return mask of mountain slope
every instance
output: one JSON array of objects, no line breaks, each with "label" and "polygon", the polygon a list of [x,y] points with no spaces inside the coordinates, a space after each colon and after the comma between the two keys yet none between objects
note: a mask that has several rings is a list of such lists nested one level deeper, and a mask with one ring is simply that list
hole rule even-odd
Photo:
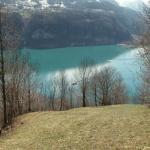
[{"label": "mountain slope", "polygon": [[79,11],[71,10],[65,10],[60,13],[58,12],[48,14],[47,16],[39,14],[35,14],[31,19],[26,29],[25,35],[26,47],[37,48],[46,48],[59,47],[76,46],[93,45],[108,44],[112,44],[119,43],[123,41],[128,41],[131,37],[131,35],[128,30],[118,19],[118,18],[109,12],[102,13],[83,11],[77,10]]},{"label": "mountain slope", "polygon": [[[112,106],[95,108],[86,108],[74,109],[69,111],[63,112],[39,112],[27,114],[17,118],[17,123],[18,127],[12,131],[6,136],[0,138],[0,149],[5,150],[13,150],[18,149],[25,150],[30,149],[34,150],[38,149],[47,150],[51,149],[58,150],[68,150],[72,149],[83,150],[92,150],[90,149],[99,150],[106,150],[127,149],[131,150],[142,149],[150,148],[150,109],[143,106],[137,105],[120,105],[116,106]],[[19,125],[20,122],[23,125]]]},{"label": "mountain slope", "polygon": [[75,4],[71,7],[64,8],[62,9],[58,8],[54,11],[52,11],[46,14],[37,13],[32,16],[28,25],[25,32],[25,46],[32,48],[48,48],[59,47],[78,46],[91,45],[114,44],[124,42],[131,40],[133,34],[139,34],[141,24],[138,13],[130,9],[124,8],[106,1],[98,2],[94,1],[90,2],[81,1],[81,2]]},{"label": "mountain slope", "polygon": [[[141,15],[137,12],[131,9],[119,6],[115,0],[54,0],[49,0],[49,9],[44,9],[46,10],[41,11],[41,3],[44,1],[37,1],[40,2],[36,5],[32,5],[36,7],[34,8],[26,7],[26,5],[20,6],[19,1],[15,1],[19,4],[17,8],[18,13],[22,14],[22,19],[25,24],[25,27],[23,37],[23,47],[34,48],[54,48],[61,47],[80,46],[112,44],[124,43],[132,40],[132,36],[133,37],[142,33],[141,31],[143,23],[142,22]],[[29,2],[25,1],[29,4],[33,3]],[[33,9],[34,13],[31,13]],[[34,2],[38,0],[33,0]]]}]

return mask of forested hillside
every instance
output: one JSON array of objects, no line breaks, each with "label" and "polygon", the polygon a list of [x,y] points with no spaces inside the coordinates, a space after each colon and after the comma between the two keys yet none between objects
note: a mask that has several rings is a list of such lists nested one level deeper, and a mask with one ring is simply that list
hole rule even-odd
[{"label": "forested hillside", "polygon": [[133,10],[125,7],[121,7],[114,1],[90,1],[85,0],[79,1],[69,1],[65,0],[61,1],[61,5],[59,6],[57,1],[49,1],[49,8],[40,10],[40,8],[37,8],[32,11],[26,8],[23,12],[18,5],[18,12],[22,17],[22,21],[25,25],[24,30],[22,46],[33,48],[46,48],[61,47],[76,46],[93,45],[114,44],[118,43],[125,42],[132,40],[135,35],[139,35],[141,32],[142,21],[140,17],[140,14]]},{"label": "forested hillside", "polygon": [[127,41],[132,39],[132,34],[139,34],[139,30],[141,23],[139,19],[138,14],[134,11],[130,9],[126,8],[122,8],[118,6],[108,2],[103,2],[101,3],[95,2],[91,3],[85,3],[85,5],[80,5],[76,7],[68,9],[62,9],[59,11],[50,12],[45,15],[40,13],[33,15],[26,29],[25,36],[26,45],[24,45],[28,47],[41,48],[58,47],[73,46],[91,45],[110,44],[114,44]]}]

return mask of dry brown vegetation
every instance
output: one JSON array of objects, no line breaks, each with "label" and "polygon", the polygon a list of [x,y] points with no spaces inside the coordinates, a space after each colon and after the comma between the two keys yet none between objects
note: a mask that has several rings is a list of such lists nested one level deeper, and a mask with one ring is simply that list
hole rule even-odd
[{"label": "dry brown vegetation", "polygon": [[92,108],[83,108],[73,109],[68,111],[54,112],[41,112],[31,113],[18,117],[17,122],[21,124],[16,128],[15,128],[8,134],[0,138],[0,149],[3,150],[17,150],[15,149],[24,150],[35,150],[39,149],[46,150],[68,150],[72,149],[77,150],[110,150],[145,150],[150,148],[150,109],[148,109],[144,106],[140,105],[119,105],[115,106],[111,106]]}]

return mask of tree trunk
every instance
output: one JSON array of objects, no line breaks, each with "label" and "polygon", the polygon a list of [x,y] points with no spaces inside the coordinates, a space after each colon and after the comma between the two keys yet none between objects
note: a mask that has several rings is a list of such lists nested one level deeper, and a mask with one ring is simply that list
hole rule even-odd
[{"label": "tree trunk", "polygon": [[5,76],[4,61],[4,50],[3,45],[2,41],[3,43],[2,36],[2,26],[1,28],[2,24],[2,16],[1,12],[2,14],[1,9],[0,7],[0,51],[1,59],[0,57],[1,61],[0,59],[1,65],[1,84],[2,92],[3,106],[3,110],[4,114],[3,112],[4,119],[4,123],[3,126],[6,127],[7,125],[7,108],[6,97],[6,93],[5,80]]},{"label": "tree trunk", "polygon": [[61,100],[60,111],[62,111],[63,101],[62,97]]},{"label": "tree trunk", "polygon": [[28,89],[28,90],[28,112],[31,112],[31,97],[30,94],[31,96],[30,89]]},{"label": "tree trunk", "polygon": [[97,88],[95,84],[94,91],[95,101],[95,105],[97,108]]},{"label": "tree trunk", "polygon": [[86,107],[86,92],[87,91],[83,90],[83,107]]},{"label": "tree trunk", "polygon": [[55,110],[54,105],[54,100],[52,100],[52,110],[54,111]]}]

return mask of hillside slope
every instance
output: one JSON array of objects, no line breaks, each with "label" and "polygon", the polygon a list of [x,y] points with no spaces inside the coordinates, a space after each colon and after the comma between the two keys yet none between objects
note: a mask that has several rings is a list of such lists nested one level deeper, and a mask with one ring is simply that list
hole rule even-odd
[{"label": "hillside slope", "polygon": [[[49,0],[48,3],[50,4],[49,8],[41,10],[41,4],[36,0],[37,6],[33,7],[27,7],[28,4],[32,6],[28,1],[20,0],[5,0],[13,13],[12,18],[15,21],[17,17],[17,22],[23,29],[22,37],[21,39],[22,47],[32,48],[38,49],[66,47],[81,46],[104,45],[116,44],[121,43],[126,43],[133,40],[136,37],[140,35],[144,32],[143,25],[143,19],[142,14],[138,12],[128,8],[119,6],[116,1],[112,0],[58,0]],[[64,7],[59,7],[61,1]],[[16,1],[17,5],[9,5],[10,3],[14,4]]]},{"label": "hillside slope", "polygon": [[21,124],[6,136],[0,138],[0,150],[15,150],[17,149],[22,150],[37,150],[35,149],[44,150],[69,150],[73,149],[78,150],[84,149],[82,150],[110,150],[121,150],[128,149],[130,150],[139,149],[137,150],[150,148],[150,110],[143,106],[137,105],[124,105],[120,106],[114,106],[94,108],[86,108],[74,109],[69,111],[63,112],[40,112],[27,114],[17,118],[17,122],[23,123]]},{"label": "hillside slope", "polygon": [[98,3],[99,2],[87,3],[82,5],[80,4],[73,8],[66,8],[55,11],[51,11],[46,13],[37,13],[32,16],[29,20],[30,20],[25,30],[24,35],[24,46],[30,48],[52,48],[63,47],[93,45],[102,45],[115,44],[130,41],[132,40],[133,35],[139,35],[141,31],[142,24],[140,19],[138,13],[132,10],[127,8],[123,8],[112,4],[108,2]]}]

